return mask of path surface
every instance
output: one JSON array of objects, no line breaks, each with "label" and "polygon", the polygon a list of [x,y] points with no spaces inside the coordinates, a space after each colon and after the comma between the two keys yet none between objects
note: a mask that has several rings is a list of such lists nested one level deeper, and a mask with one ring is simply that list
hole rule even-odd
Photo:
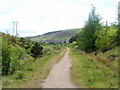
[{"label": "path surface", "polygon": [[44,87],[42,88],[76,88],[76,86],[71,82],[70,73],[71,69],[70,68],[72,67],[71,60],[69,57],[69,48],[68,50],[64,56],[61,61],[54,65],[48,76],[45,80],[42,86]]}]

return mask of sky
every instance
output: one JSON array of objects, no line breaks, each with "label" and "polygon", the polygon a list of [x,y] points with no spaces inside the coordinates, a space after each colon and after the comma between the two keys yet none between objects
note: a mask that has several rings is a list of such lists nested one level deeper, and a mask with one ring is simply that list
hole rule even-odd
[{"label": "sky", "polygon": [[115,22],[117,19],[117,9],[118,1],[120,0],[0,0],[0,31],[7,33],[5,32],[7,32],[12,35],[13,35],[13,22],[18,22],[18,33],[20,37],[32,36],[39,35],[49,32],[54,31],[67,29],[76,28],[82,28],[87,20],[91,9],[91,4],[93,4],[96,8],[96,12],[99,13],[102,18],[102,20],[101,22],[105,23],[106,21],[107,20],[109,24]]}]

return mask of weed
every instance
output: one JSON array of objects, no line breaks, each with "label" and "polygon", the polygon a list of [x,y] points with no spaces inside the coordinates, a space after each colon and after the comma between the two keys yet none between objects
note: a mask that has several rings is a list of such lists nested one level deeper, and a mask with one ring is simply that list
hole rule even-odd
[{"label": "weed", "polygon": [[25,77],[24,73],[19,71],[17,71],[16,76],[15,78],[18,79],[24,79]]},{"label": "weed", "polygon": [[4,85],[9,85],[14,82],[12,80],[8,80],[2,79],[2,83],[4,83]]}]

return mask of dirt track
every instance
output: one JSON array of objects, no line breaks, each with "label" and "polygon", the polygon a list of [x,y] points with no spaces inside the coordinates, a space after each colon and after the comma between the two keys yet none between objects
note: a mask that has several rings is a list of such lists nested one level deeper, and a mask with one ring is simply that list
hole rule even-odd
[{"label": "dirt track", "polygon": [[71,61],[69,57],[69,48],[68,50],[60,62],[59,62],[52,67],[52,69],[49,74],[47,78],[45,79],[43,85],[42,83],[43,88],[76,88],[76,87],[71,81],[70,72],[71,70],[70,69],[72,65],[71,66]]}]

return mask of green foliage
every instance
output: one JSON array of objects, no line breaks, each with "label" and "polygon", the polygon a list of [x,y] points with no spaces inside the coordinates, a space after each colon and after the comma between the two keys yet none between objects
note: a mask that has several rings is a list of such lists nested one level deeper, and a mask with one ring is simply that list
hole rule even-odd
[{"label": "green foliage", "polygon": [[20,38],[19,40],[19,44],[21,47],[25,47],[25,44],[26,42],[24,38]]},{"label": "green foliage", "polygon": [[78,34],[74,36],[69,39],[69,43],[71,43],[77,40]]},{"label": "green foliage", "polygon": [[2,74],[5,75],[12,74],[17,70],[20,68],[20,59],[23,54],[23,52],[19,52],[19,50],[23,50],[18,46],[16,47],[11,45],[7,45],[7,43],[3,43],[2,46],[3,44],[2,49]]},{"label": "green foliage", "polygon": [[29,49],[31,49],[33,45],[34,42],[28,39],[22,38],[21,39],[20,37],[19,42],[18,44],[22,47],[26,49],[28,49],[29,52]]},{"label": "green foliage", "polygon": [[17,76],[14,78],[19,79],[24,79],[25,77],[24,73],[19,71],[17,71],[15,76]]},{"label": "green foliage", "polygon": [[102,51],[106,48],[109,49],[110,49],[116,46],[116,42],[114,41],[116,41],[117,33],[117,29],[115,27],[111,26],[109,30],[107,27],[102,27],[101,30],[100,30],[96,32],[97,38],[95,44],[98,49]]},{"label": "green foliage", "polygon": [[43,50],[43,54],[46,55],[51,55],[53,52],[53,48],[50,46],[45,46]]},{"label": "green foliage", "polygon": [[61,49],[61,45],[57,44],[59,45],[52,45],[52,48],[56,50],[60,50]]},{"label": "green foliage", "polygon": [[95,13],[97,12],[96,11],[95,7],[92,7],[92,9],[89,15],[89,17],[84,27],[80,33],[79,34],[78,38],[77,39],[77,43],[80,49],[86,51],[87,52],[91,52],[95,50],[96,50],[96,48],[94,44],[95,44],[96,36],[95,37],[95,32],[99,30],[101,27],[100,21],[101,19],[99,15]]},{"label": "green foliage", "polygon": [[43,51],[43,47],[41,46],[40,45],[38,42],[36,42],[31,50],[32,56],[36,58],[42,55],[43,54],[42,49]]},{"label": "green foliage", "polygon": [[50,55],[58,52],[62,47],[62,46],[58,44],[59,45],[48,45],[44,46],[43,53],[45,55]]},{"label": "green foliage", "polygon": [[[72,68],[72,73],[73,81],[79,86],[85,88],[118,88],[118,62],[113,62],[111,63],[116,64],[115,69],[114,69],[113,65],[112,67],[108,67],[108,66],[96,60],[93,60],[95,61],[89,59],[90,56],[84,55],[81,53],[80,52],[80,51],[73,49],[71,49],[70,55],[71,55],[73,67]],[[114,51],[117,52],[117,49]],[[113,52],[112,50],[112,52],[110,51],[112,54]],[[100,56],[103,57],[103,56],[104,55]]]},{"label": "green foliage", "polygon": [[71,43],[70,46],[73,47],[78,48],[77,45],[77,43],[75,41]]},{"label": "green foliage", "polygon": [[[4,81],[3,82],[3,88],[19,88],[23,87],[25,88],[29,87],[27,83],[31,82],[33,80],[34,82],[34,79],[38,77],[40,78],[40,82],[42,82],[48,75],[51,68],[53,64],[56,64],[53,62],[58,62],[59,59],[62,58],[61,54],[65,48],[62,48],[62,49],[57,52],[59,53],[53,53],[52,55],[48,55],[46,54],[43,56],[45,57],[37,58],[35,62],[33,62],[34,58],[30,57],[30,55],[28,59],[22,62],[22,69],[15,71],[17,72],[11,75],[3,76]],[[42,85],[40,84],[38,87],[39,87]],[[37,86],[36,84],[35,88]],[[46,47],[45,45],[44,48]],[[51,45],[50,47],[52,47]]]},{"label": "green foliage", "polygon": [[18,46],[20,45],[19,38],[16,38],[9,35],[7,35],[3,33],[2,36],[2,75],[7,75],[15,73],[15,72],[21,68],[21,60],[23,60],[23,57],[26,57],[26,52],[25,48],[21,47],[23,46]]},{"label": "green foliage", "polygon": [[18,59],[22,59],[26,54],[26,53],[25,49],[20,47],[21,46],[16,45],[15,48],[17,49]]},{"label": "green foliage", "polygon": [[106,22],[106,26],[102,26],[100,22],[101,19],[99,15],[97,14],[96,13],[95,7],[93,7],[89,15],[89,17],[84,27],[80,33],[79,34],[78,39],[77,37],[77,42],[79,49],[80,49],[87,52],[92,52],[98,50],[105,52],[106,51],[113,48],[118,45],[118,41],[119,43],[117,32],[118,34],[117,25],[113,24],[115,25],[108,26]]}]

